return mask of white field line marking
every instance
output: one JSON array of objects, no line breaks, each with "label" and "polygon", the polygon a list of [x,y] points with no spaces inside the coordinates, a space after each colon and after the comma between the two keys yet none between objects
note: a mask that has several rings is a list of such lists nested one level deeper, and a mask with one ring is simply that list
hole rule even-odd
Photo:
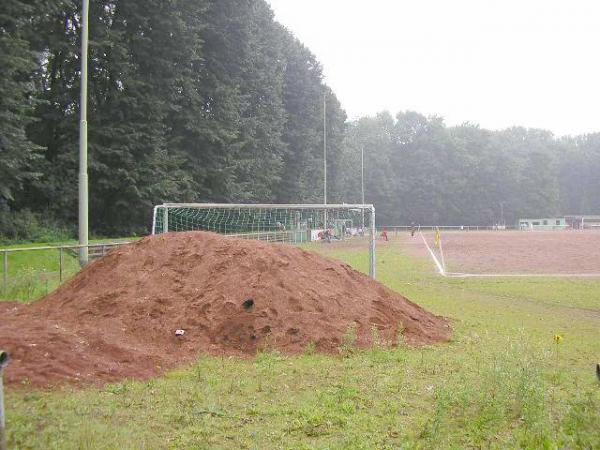
[{"label": "white field line marking", "polygon": [[419,233],[424,243],[436,265],[438,269],[439,274],[445,277],[446,276],[445,271],[443,267],[438,259],[428,244],[424,237],[423,233],[420,230]]},{"label": "white field line marking", "polygon": [[528,278],[532,277],[543,278],[600,278],[600,273],[483,273],[479,274],[467,273],[454,273],[445,273],[444,276],[450,278],[490,278],[517,277]]},{"label": "white field line marking", "polygon": [[[526,273],[484,273],[476,274],[472,273],[446,272],[445,267],[445,263],[441,263],[425,239],[423,234],[419,228],[419,233],[437,268],[440,275],[447,278],[526,278],[530,277],[545,278],[600,278],[600,273]],[[440,241],[440,252],[442,252],[441,243],[441,238]]]}]

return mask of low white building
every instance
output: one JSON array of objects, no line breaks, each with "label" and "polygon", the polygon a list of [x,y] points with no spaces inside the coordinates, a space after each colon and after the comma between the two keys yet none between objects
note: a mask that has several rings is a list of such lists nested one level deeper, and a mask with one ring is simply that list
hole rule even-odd
[{"label": "low white building", "polygon": [[563,230],[569,227],[564,217],[560,218],[556,217],[555,218],[551,218],[529,219],[527,218],[519,220],[519,230],[544,231]]},{"label": "low white building", "polygon": [[566,222],[568,226],[574,229],[600,229],[600,215],[565,215]]}]

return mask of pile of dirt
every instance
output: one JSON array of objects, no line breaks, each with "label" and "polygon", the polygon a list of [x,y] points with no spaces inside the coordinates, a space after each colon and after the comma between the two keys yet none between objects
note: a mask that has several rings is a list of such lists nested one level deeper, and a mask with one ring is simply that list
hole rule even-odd
[{"label": "pile of dirt", "polygon": [[[116,249],[107,256],[91,264],[52,294],[33,304],[0,303],[0,346],[12,353],[13,360],[5,375],[8,383],[27,383],[44,386],[65,382],[80,383],[99,383],[128,378],[148,378],[195,360],[201,353],[249,356],[261,349],[276,349],[285,353],[299,353],[312,341],[320,352],[336,352],[350,327],[355,327],[357,334],[356,346],[370,345],[375,326],[381,338],[394,342],[402,326],[404,338],[409,344],[428,344],[451,339],[451,330],[446,320],[433,315],[347,265],[295,247],[226,238],[217,234],[193,232],[159,235]],[[184,336],[176,336],[176,330],[184,330]]]}]

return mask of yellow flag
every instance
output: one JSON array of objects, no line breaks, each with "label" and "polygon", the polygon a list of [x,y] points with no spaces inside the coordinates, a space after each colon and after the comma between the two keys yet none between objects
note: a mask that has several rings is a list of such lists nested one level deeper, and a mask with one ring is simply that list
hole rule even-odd
[{"label": "yellow flag", "polygon": [[439,228],[436,228],[435,237],[435,243],[436,247],[440,248],[440,243],[441,237],[440,233]]}]

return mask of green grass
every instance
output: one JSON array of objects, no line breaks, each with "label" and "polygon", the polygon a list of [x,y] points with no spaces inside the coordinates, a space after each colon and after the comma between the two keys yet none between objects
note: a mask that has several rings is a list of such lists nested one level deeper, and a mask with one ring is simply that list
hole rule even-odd
[{"label": "green grass", "polygon": [[[305,355],[290,357],[264,352],[252,360],[202,356],[194,366],[151,381],[128,381],[99,388],[44,391],[9,387],[7,398],[9,446],[16,448],[75,449],[182,448],[316,448],[321,449],[424,448],[600,448],[600,386],[593,373],[600,351],[600,282],[587,280],[543,279],[445,279],[432,274],[429,262],[411,260],[397,247],[378,254],[378,279],[435,313],[450,317],[456,335],[451,343],[422,348],[376,348],[347,352],[337,357],[316,354],[309,345]],[[317,250],[346,261],[366,272],[367,252],[320,246]],[[559,346],[554,343],[553,336],[558,333],[565,337]]]},{"label": "green grass", "polygon": [[[10,300],[17,300],[29,302],[39,298],[53,291],[59,284],[60,279],[59,268],[59,250],[37,250],[8,253],[8,267],[6,287],[4,283],[4,265],[2,259],[4,255],[0,251],[0,298]],[[63,281],[75,274],[79,268],[77,258],[63,251]],[[8,248],[30,248],[30,245],[21,245]]]},{"label": "green grass", "polygon": [[[24,302],[30,302],[46,295],[56,289],[60,283],[60,257],[58,249],[43,249],[27,251],[13,252],[8,253],[8,270],[6,280],[6,285],[4,285],[4,255],[1,249],[9,249],[30,248],[65,245],[75,245],[77,241],[67,241],[60,244],[52,243],[22,244],[0,247],[0,300],[18,300]],[[63,282],[76,274],[79,269],[77,257],[65,251],[63,251]],[[90,243],[114,242],[122,240],[133,240],[137,238],[129,239],[101,240],[91,240]]]}]

